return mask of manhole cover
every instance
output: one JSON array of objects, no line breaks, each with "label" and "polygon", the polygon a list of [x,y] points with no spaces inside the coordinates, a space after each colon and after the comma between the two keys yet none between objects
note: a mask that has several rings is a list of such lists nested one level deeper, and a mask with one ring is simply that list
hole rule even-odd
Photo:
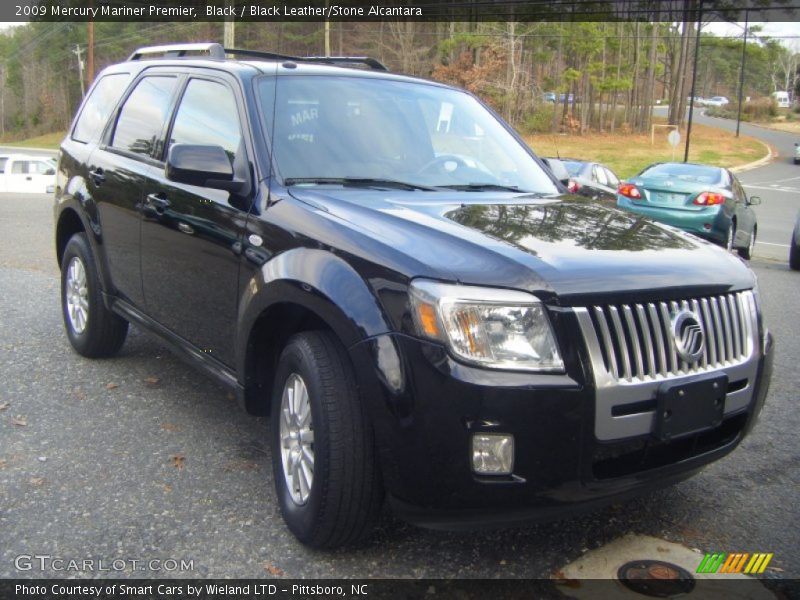
[{"label": "manhole cover", "polygon": [[634,592],[653,597],[670,598],[690,593],[694,589],[695,583],[694,579],[688,571],[674,564],[655,560],[630,561],[619,568],[617,575],[621,583]]}]

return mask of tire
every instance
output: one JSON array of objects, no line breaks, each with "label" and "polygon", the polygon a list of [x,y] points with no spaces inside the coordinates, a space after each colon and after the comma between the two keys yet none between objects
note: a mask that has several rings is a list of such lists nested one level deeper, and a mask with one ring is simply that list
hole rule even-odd
[{"label": "tire", "polygon": [[736,226],[735,221],[731,221],[727,230],[726,237],[725,247],[728,252],[733,252],[735,248]]},{"label": "tire", "polygon": [[790,268],[794,270],[800,270],[800,246],[797,242],[797,236],[793,234],[792,240],[790,245],[789,262]]},{"label": "tire", "polygon": [[757,234],[757,229],[754,227],[751,234],[748,246],[741,248],[737,250],[740,256],[746,260],[750,260],[754,253],[755,245]]},{"label": "tire", "polygon": [[[382,505],[383,491],[377,461],[373,431],[358,393],[349,360],[342,346],[330,331],[302,332],[290,338],[282,353],[277,367],[271,405],[271,441],[273,473],[281,513],[288,527],[301,543],[313,548],[328,549],[357,544],[370,534]],[[310,451],[311,480],[300,472],[308,473]],[[310,422],[305,418],[310,407]],[[308,481],[304,490],[302,480]]]},{"label": "tire", "polygon": [[84,233],[76,233],[67,244],[62,259],[61,290],[62,314],[67,335],[74,350],[85,357],[94,358],[110,357],[116,354],[124,343],[128,329],[128,322],[108,309],[103,302],[95,260],[87,239]]}]

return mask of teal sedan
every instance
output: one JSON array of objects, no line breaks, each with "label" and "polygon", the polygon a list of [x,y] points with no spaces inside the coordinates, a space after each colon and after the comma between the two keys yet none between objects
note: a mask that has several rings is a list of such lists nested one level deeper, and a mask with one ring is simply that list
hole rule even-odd
[{"label": "teal sedan", "polygon": [[619,184],[617,191],[617,206],[624,210],[646,216],[654,220],[676,227],[726,247],[730,251],[736,250],[743,258],[748,259],[752,257],[757,234],[757,217],[752,207],[762,202],[758,196],[748,197],[739,181],[728,169],[692,163],[657,163],[647,167],[637,175]]}]

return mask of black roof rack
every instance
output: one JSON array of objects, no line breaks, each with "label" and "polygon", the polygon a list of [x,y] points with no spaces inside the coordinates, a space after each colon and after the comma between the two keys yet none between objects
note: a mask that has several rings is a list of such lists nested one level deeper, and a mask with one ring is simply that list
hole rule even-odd
[{"label": "black roof rack", "polygon": [[224,52],[231,55],[248,56],[256,58],[264,58],[272,60],[281,60],[301,62],[309,62],[336,65],[364,65],[376,70],[388,71],[387,67],[376,59],[370,57],[360,56],[310,56],[300,57],[253,50],[230,48],[225,48]]},{"label": "black roof rack", "polygon": [[211,59],[225,60],[226,55],[234,55],[272,60],[300,62],[308,62],[320,64],[341,65],[363,65],[375,70],[388,71],[387,67],[377,60],[370,57],[330,56],[314,56],[300,57],[253,50],[230,48],[224,48],[220,43],[189,43],[181,44],[163,45],[139,48],[130,55],[128,60],[133,61],[158,55],[164,58],[186,57],[191,53],[207,53]]}]

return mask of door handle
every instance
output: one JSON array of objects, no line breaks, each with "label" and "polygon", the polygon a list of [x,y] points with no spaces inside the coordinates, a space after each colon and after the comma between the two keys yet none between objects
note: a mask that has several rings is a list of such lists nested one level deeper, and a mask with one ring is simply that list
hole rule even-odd
[{"label": "door handle", "polygon": [[162,214],[171,204],[169,200],[163,195],[154,193],[147,196],[146,199],[146,205],[154,209],[158,214]]},{"label": "door handle", "polygon": [[105,180],[104,170],[99,167],[89,171],[89,174],[94,182],[96,186],[101,185]]},{"label": "door handle", "polygon": [[32,181],[32,177],[31,176],[27,176],[26,179],[26,181]]}]

